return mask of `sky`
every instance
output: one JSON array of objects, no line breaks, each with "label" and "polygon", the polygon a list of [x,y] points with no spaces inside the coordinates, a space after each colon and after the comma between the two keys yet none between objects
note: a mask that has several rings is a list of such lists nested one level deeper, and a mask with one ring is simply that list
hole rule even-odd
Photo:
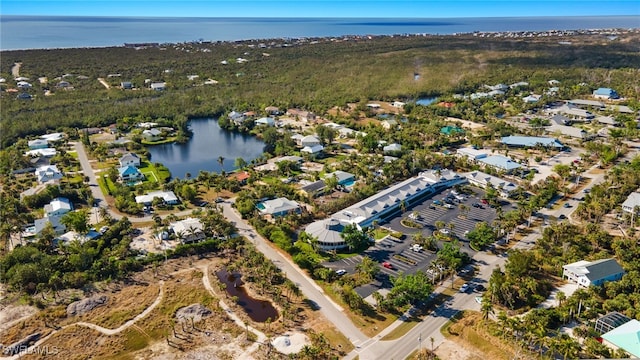
[{"label": "sky", "polygon": [[161,17],[257,17],[261,18],[278,17],[328,17],[429,18],[484,17],[553,16],[594,16],[617,15],[639,15],[638,25],[640,26],[640,0],[559,0],[555,1],[505,0],[484,1],[462,0],[416,0],[412,1],[352,0],[339,1],[325,0],[272,1],[268,0],[191,0],[180,1],[166,0],[132,0],[128,1],[90,0],[0,0],[0,15],[98,16]]}]

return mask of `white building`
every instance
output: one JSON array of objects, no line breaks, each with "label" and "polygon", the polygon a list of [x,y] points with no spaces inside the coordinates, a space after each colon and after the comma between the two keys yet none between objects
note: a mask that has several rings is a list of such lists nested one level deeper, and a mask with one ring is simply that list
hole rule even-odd
[{"label": "white building", "polygon": [[188,243],[200,241],[206,238],[203,228],[203,224],[201,223],[200,219],[194,218],[186,218],[186,219],[172,223],[170,227],[182,243]]},{"label": "white building", "polygon": [[511,194],[514,191],[519,187],[515,184],[500,178],[483,172],[478,171],[475,171],[464,174],[468,181],[472,184],[484,189],[488,186],[491,186],[497,190],[500,196],[504,198],[508,198]]},{"label": "white building", "polygon": [[632,192],[623,203],[622,206],[623,211],[627,212],[628,213],[633,213],[635,208],[635,215],[638,215],[640,212],[640,193],[636,192]]},{"label": "white building", "polygon": [[73,210],[73,207],[69,199],[65,198],[55,198],[48,204],[44,206],[44,211],[45,217],[61,216]]},{"label": "white building", "polygon": [[38,182],[42,184],[50,181],[54,181],[59,180],[63,178],[63,174],[59,171],[56,165],[48,165],[42,166],[37,168],[35,172],[36,177]]},{"label": "white building", "polygon": [[621,279],[625,272],[615,259],[611,258],[612,259],[604,259],[593,261],[592,262],[583,260],[563,266],[563,277],[583,287],[588,287],[591,285],[598,286],[608,281],[615,281]]},{"label": "white building", "polygon": [[313,135],[309,135],[302,137],[300,140],[300,146],[303,147],[313,147],[321,144],[320,140],[317,136]]},{"label": "white building", "polygon": [[158,198],[162,200],[165,204],[170,205],[174,205],[180,203],[177,197],[173,191],[154,191],[144,195],[136,196],[135,199],[136,203],[147,205],[152,205],[154,198]]}]

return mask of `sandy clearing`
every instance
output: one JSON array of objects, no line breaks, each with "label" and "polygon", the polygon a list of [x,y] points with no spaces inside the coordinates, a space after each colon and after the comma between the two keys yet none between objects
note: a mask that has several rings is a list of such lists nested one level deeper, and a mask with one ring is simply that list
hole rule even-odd
[{"label": "sandy clearing", "polygon": [[447,360],[482,360],[483,358],[473,353],[460,344],[450,340],[446,339],[434,350],[436,354],[440,359]]},{"label": "sandy clearing", "polygon": [[26,319],[30,317],[38,312],[37,308],[32,306],[20,305],[16,306],[12,305],[8,305],[0,310],[0,332],[1,332],[10,328],[15,324]]}]

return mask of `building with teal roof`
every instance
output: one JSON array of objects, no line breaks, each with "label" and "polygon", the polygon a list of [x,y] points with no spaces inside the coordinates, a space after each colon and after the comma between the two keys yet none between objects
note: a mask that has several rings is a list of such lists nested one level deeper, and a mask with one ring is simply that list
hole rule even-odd
[{"label": "building with teal roof", "polygon": [[605,344],[616,349],[621,349],[625,351],[635,358],[640,358],[640,322],[634,319],[602,335]]}]

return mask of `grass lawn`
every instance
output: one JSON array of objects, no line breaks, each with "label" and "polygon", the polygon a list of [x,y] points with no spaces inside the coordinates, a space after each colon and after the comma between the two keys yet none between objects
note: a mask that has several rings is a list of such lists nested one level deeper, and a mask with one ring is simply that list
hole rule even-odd
[{"label": "grass lawn", "polygon": [[411,317],[405,321],[388,334],[381,339],[383,341],[397,340],[405,335],[419,323],[421,322],[421,319],[415,317]]},{"label": "grass lawn", "polygon": [[145,175],[145,181],[151,182],[162,183],[171,176],[170,171],[163,166],[161,167],[156,167],[156,165],[148,161],[142,161],[138,171]]},{"label": "grass lawn", "polygon": [[102,192],[105,196],[112,196],[109,194],[112,194],[115,190],[115,186],[108,176],[99,176],[97,180],[99,186]]},{"label": "grass lawn", "polygon": [[382,228],[378,228],[373,231],[374,239],[376,240],[380,240],[386,236],[391,234],[391,232],[386,229]]}]

